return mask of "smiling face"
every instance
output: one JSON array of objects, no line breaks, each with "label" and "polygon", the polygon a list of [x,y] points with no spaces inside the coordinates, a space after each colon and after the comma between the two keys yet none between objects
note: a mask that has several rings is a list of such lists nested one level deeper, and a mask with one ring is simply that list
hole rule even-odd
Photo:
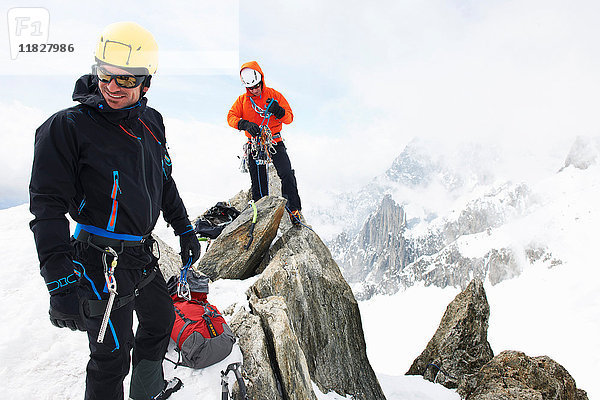
[{"label": "smiling face", "polygon": [[[132,88],[125,88],[118,86],[115,79],[111,79],[108,83],[101,81],[98,82],[100,91],[108,105],[113,109],[121,109],[135,104],[141,97],[142,90],[147,91],[148,88],[143,85]],[[131,75],[129,72],[120,68],[108,65],[103,65],[102,68],[111,75]]]}]

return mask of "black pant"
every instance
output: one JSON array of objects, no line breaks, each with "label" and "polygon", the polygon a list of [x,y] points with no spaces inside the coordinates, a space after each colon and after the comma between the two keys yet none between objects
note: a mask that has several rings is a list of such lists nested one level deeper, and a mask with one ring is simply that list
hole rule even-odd
[{"label": "black pant", "polygon": [[[168,344],[175,317],[172,301],[168,293],[165,280],[159,270],[153,280],[139,290],[139,295],[120,309],[113,309],[103,343],[96,343],[103,315],[92,317],[84,316],[89,341],[90,357],[87,367],[86,388],[85,399],[123,400],[123,381],[129,371],[131,349],[133,348],[133,369],[130,395],[134,400],[149,399],[161,391],[164,385],[162,363]],[[105,279],[102,268],[97,265],[85,265],[81,262],[82,273],[78,290],[80,301],[104,299],[109,299],[105,287]],[[127,269],[119,262],[115,270],[118,298],[132,294],[145,275],[144,269]],[[139,322],[135,337],[133,331],[133,314],[135,310]],[[90,248],[85,251],[93,252],[97,250]],[[109,262],[113,257],[108,257]]]},{"label": "black pant", "polygon": [[[276,153],[271,155],[274,166],[281,181],[282,195],[287,201],[287,207],[290,211],[301,210],[301,201],[298,193],[296,180],[286,148],[283,142],[279,142],[275,147]],[[268,183],[266,169],[266,165],[257,165],[250,152],[248,155],[248,167],[251,179],[252,187],[252,197],[255,202],[264,196],[268,195]]]}]

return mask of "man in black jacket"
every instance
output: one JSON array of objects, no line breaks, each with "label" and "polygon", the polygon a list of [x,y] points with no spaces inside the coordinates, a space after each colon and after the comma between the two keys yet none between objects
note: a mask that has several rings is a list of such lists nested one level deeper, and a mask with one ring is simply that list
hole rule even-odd
[{"label": "man in black jacket", "polygon": [[[158,268],[151,234],[160,212],[180,238],[182,262],[189,265],[199,259],[200,247],[171,174],[172,163],[167,151],[162,115],[147,105],[146,93],[158,61],[158,47],[151,33],[131,21],[106,26],[98,42],[93,74],[83,76],[76,82],[73,99],[81,104],[55,113],[36,132],[34,157],[30,188],[30,209],[35,218],[30,224],[36,243],[42,274],[50,294],[50,320],[54,326],[87,331],[90,351],[87,370],[85,399],[123,400],[123,381],[129,370],[131,348],[133,369],[129,397],[135,400],[165,399],[182,385],[177,378],[169,382],[164,380],[162,365],[174,319],[174,312],[165,281]],[[71,238],[67,212],[77,224]],[[135,336],[132,329],[134,310],[139,323]]]}]

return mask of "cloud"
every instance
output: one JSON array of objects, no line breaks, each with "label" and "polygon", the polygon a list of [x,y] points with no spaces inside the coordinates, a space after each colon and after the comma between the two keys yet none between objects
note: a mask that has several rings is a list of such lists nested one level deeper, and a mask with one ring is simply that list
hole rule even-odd
[{"label": "cloud", "polygon": [[[241,12],[241,49],[255,58],[264,57],[271,70],[277,71],[276,82],[284,84],[292,93],[302,87],[302,92],[313,92],[317,104],[307,104],[307,114],[318,115],[322,107],[335,108],[332,103],[342,104],[344,108],[330,113],[329,118],[337,120],[339,130],[355,133],[373,125],[388,125],[380,136],[396,137],[398,145],[415,136],[470,138],[505,138],[518,139],[523,136],[534,136],[541,140],[595,129],[598,90],[600,86],[599,61],[596,38],[600,36],[600,27],[591,20],[600,10],[600,5],[590,1],[565,2],[530,0],[531,1],[449,2],[383,1],[368,5],[363,2],[304,2],[301,10],[291,3],[274,6],[270,1],[259,1]],[[270,34],[260,35],[254,32],[259,21],[269,21]],[[340,90],[329,93],[331,86]],[[319,90],[324,81],[327,89]]]},{"label": "cloud", "polygon": [[[181,1],[168,6],[155,2],[134,3],[132,7],[143,4],[137,19],[150,27],[166,49],[181,50],[189,46],[212,50],[226,50],[235,45],[239,29],[240,62],[256,58],[264,68],[267,83],[285,94],[295,113],[294,123],[283,130],[301,190],[309,193],[312,187],[340,190],[364,183],[387,168],[413,136],[452,141],[510,142],[511,146],[529,146],[534,157],[539,143],[549,141],[566,142],[577,135],[597,135],[600,82],[599,26],[595,20],[600,4],[589,0],[577,0],[567,3],[558,0],[426,1],[409,0],[376,2],[307,0],[301,3],[261,0],[237,3],[216,11],[215,6]],[[211,187],[221,187],[214,176],[235,170],[235,161],[213,170],[212,163],[230,163],[231,146],[241,146],[234,131],[225,124],[225,113],[242,90],[236,74],[172,76],[166,73],[155,80],[150,98],[167,120],[176,117],[168,131],[174,152],[180,152],[182,160],[198,160],[205,149]],[[99,29],[119,16],[111,12],[105,16],[82,20],[79,15],[95,15],[96,9],[84,3],[62,7],[49,2],[55,37],[90,36],[92,44]],[[68,90],[62,96],[51,83],[37,84],[36,77],[31,77],[33,90],[18,90],[10,85],[26,83],[0,75],[6,89],[25,106],[43,108],[58,104],[56,93],[68,100]],[[230,17],[239,19],[239,25],[218,26],[217,20]],[[212,137],[231,140],[215,151]],[[180,135],[184,146],[177,150]],[[181,182],[187,192],[187,178]],[[1,99],[10,104],[12,98]]]}]

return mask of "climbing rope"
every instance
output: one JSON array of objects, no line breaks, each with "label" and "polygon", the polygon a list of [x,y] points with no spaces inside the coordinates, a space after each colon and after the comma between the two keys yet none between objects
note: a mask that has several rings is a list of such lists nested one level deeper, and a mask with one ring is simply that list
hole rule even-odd
[{"label": "climbing rope", "polygon": [[271,105],[276,100],[272,99],[266,104],[264,109],[259,106],[255,103],[254,99],[250,98],[253,109],[257,114],[263,118],[259,125],[261,128],[261,134],[251,139],[250,151],[252,156],[256,162],[257,165],[266,165],[272,162],[271,155],[276,153],[275,145],[269,125],[270,118],[273,114],[267,111]]}]

